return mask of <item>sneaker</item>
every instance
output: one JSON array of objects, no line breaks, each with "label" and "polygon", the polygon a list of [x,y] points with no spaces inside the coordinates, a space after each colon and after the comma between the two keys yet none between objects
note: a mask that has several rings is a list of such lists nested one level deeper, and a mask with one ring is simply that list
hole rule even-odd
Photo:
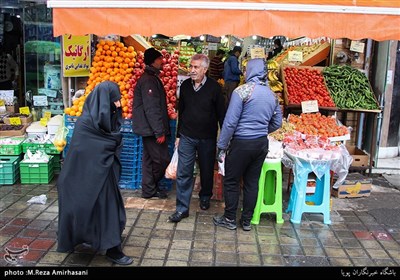
[{"label": "sneaker", "polygon": [[237,227],[236,222],[227,218],[223,215],[221,216],[219,216],[213,217],[213,221],[216,226],[219,226],[224,227],[231,230],[235,230]]},{"label": "sneaker", "polygon": [[249,221],[245,221],[241,219],[240,220],[239,222],[242,227],[244,231],[251,231],[251,225]]}]

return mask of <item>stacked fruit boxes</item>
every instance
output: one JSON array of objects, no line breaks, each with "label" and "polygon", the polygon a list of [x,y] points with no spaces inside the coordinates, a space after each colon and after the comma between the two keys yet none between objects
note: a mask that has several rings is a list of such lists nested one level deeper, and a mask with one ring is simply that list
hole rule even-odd
[{"label": "stacked fruit boxes", "polygon": [[119,183],[120,188],[125,189],[136,189],[141,188],[141,178],[142,174],[141,170],[142,160],[142,154],[143,150],[142,139],[139,135],[134,134],[132,131],[132,120],[128,119],[125,119],[121,127],[121,131],[123,136],[123,145],[120,158],[121,160],[121,167],[122,167],[120,180]]},{"label": "stacked fruit boxes", "polygon": [[48,184],[53,179],[54,175],[54,157],[49,155],[49,162],[31,162],[23,160],[20,163],[20,175],[22,184]]},{"label": "stacked fruit boxes", "polygon": [[18,179],[20,175],[20,165],[19,167],[20,160],[20,156],[0,156],[0,186],[3,185],[13,185]]}]

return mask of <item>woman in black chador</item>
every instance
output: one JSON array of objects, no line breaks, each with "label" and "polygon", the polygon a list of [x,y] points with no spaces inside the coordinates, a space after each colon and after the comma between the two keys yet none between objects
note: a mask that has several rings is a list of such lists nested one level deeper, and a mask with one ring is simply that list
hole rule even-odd
[{"label": "woman in black chador", "polygon": [[119,158],[122,141],[120,130],[122,116],[120,99],[121,95],[118,85],[112,82],[107,81],[98,84],[88,96],[85,102],[82,115],[77,120],[67,155],[57,182],[59,202],[58,237],[58,252],[72,252],[75,246],[83,243],[88,244],[95,250],[106,250],[106,256],[113,262],[123,265],[130,265],[133,259],[123,254],[121,244],[121,235],[124,229],[126,221],[126,215],[123,200],[118,185],[121,167]]}]

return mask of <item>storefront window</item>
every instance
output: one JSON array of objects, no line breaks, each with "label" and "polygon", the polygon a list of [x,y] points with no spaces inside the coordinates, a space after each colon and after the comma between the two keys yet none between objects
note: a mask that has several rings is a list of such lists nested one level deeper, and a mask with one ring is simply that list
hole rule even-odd
[{"label": "storefront window", "polygon": [[53,115],[63,113],[62,85],[61,66],[60,62],[61,48],[61,37],[53,37],[53,29],[51,9],[48,9],[45,4],[41,4],[24,8],[24,51],[25,73],[25,82],[26,100],[28,106],[34,106],[38,112],[45,111],[51,111]]}]

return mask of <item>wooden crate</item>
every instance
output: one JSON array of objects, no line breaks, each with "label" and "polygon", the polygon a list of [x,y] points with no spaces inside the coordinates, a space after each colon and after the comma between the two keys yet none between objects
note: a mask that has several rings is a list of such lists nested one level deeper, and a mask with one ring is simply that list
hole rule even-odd
[{"label": "wooden crate", "polygon": [[[285,105],[290,108],[301,108],[301,104],[297,104],[289,103],[288,96],[288,92],[286,80],[286,76],[283,69],[288,68],[307,69],[317,70],[318,72],[322,72],[324,68],[325,67],[321,67],[301,66],[283,66],[285,67],[280,67],[280,69],[281,73],[280,73],[283,85],[284,91],[283,90],[284,95],[283,96]],[[339,108],[335,107],[325,107],[319,106],[319,109],[324,110],[331,110],[335,111]],[[327,89],[326,85],[326,83],[325,86]]]}]

